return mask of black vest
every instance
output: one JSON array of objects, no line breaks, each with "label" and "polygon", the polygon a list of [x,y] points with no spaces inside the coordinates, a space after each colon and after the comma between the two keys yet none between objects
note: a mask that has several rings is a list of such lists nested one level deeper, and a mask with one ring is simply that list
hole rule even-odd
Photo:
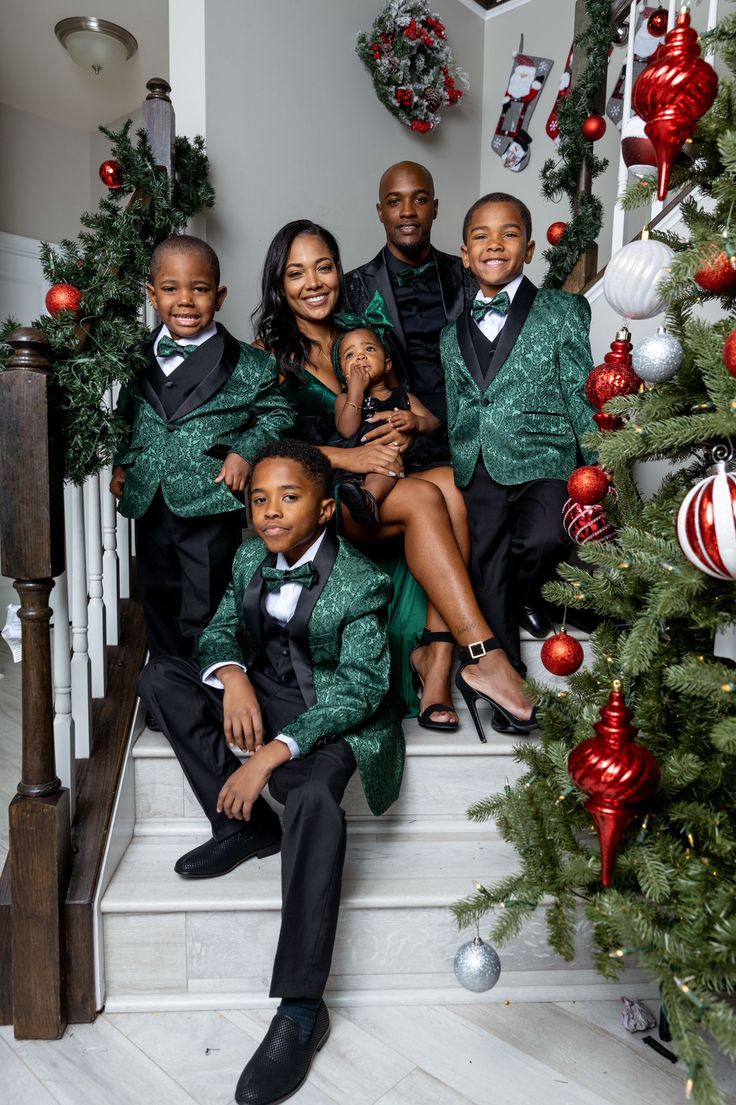
[{"label": "black vest", "polygon": [[163,407],[167,418],[171,417],[212,368],[212,350],[208,348],[210,340],[197,347],[197,351],[191,354],[168,376],[161,369],[153,351],[147,361],[146,376]]},{"label": "black vest", "polygon": [[489,340],[471,316],[469,323],[469,327],[471,338],[484,378],[487,376],[503,327],[493,340]]},{"label": "black vest", "polygon": [[261,645],[258,655],[254,661],[253,667],[281,685],[299,689],[291,657],[290,646],[290,622],[282,625],[266,611],[266,598],[268,591],[264,588],[261,598],[260,609],[261,631]]}]

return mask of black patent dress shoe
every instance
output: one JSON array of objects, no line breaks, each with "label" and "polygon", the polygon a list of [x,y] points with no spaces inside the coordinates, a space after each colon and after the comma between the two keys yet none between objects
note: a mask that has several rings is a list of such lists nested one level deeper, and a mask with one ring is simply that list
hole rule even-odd
[{"label": "black patent dress shoe", "polygon": [[252,857],[264,858],[280,851],[281,841],[281,829],[275,816],[276,823],[272,828],[253,830],[249,828],[242,829],[222,841],[218,841],[213,838],[182,856],[176,862],[174,869],[176,873],[186,878],[210,878],[224,875]]},{"label": "black patent dress shoe", "polygon": [[546,638],[553,629],[551,621],[545,609],[541,606],[521,606],[518,611],[517,618],[519,627],[525,630],[536,639]]},{"label": "black patent dress shoe", "polygon": [[318,1010],[314,1029],[305,1044],[300,1041],[298,1024],[280,1012],[275,1015],[264,1038],[245,1067],[238,1081],[235,1093],[235,1102],[239,1105],[277,1105],[296,1093],[306,1080],[312,1061],[329,1036],[330,1024],[327,1008],[322,1000]]}]

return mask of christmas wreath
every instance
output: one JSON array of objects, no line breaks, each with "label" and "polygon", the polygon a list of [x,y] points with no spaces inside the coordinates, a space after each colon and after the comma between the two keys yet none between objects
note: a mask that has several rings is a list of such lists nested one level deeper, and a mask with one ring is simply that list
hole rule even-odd
[{"label": "christmas wreath", "polygon": [[369,70],[378,99],[395,115],[415,132],[426,134],[441,122],[440,110],[443,106],[456,104],[469,87],[468,75],[454,63],[447,40],[445,27],[436,13],[431,13],[426,0],[389,0],[374,22],[370,33],[360,32],[357,37],[356,52]]}]

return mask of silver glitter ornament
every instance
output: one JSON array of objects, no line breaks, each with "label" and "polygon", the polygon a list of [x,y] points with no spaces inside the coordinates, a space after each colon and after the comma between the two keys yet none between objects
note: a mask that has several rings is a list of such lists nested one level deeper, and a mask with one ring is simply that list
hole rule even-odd
[{"label": "silver glitter ornament", "polygon": [[646,338],[637,345],[632,354],[632,361],[635,372],[645,383],[654,384],[665,382],[675,376],[682,362],[683,350],[680,342],[675,336],[668,333],[663,327],[659,327],[657,333]]},{"label": "silver glitter ornament", "polygon": [[498,954],[494,948],[477,936],[457,949],[454,960],[454,971],[457,981],[468,990],[474,992],[483,992],[492,988],[498,981],[501,971],[501,963]]}]

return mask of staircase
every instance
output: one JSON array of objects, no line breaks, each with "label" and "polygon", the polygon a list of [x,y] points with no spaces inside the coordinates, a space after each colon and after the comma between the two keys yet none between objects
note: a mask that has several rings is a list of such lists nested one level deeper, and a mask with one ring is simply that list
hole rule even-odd
[{"label": "staircase", "polygon": [[[341,913],[327,999],[332,1005],[403,1004],[471,1001],[604,999],[620,995],[655,996],[641,974],[630,970],[625,984],[603,983],[583,953],[572,965],[560,960],[547,946],[542,910],[517,941],[501,950],[503,968],[500,981],[491,993],[474,995],[458,986],[451,971],[454,952],[472,933],[458,933],[449,904],[472,891],[474,880],[490,882],[513,871],[517,857],[489,823],[478,826],[464,818],[468,805],[517,779],[522,770],[513,758],[513,743],[488,728],[488,744],[479,743],[468,712],[460,709],[461,730],[451,735],[426,732],[414,720],[405,722],[407,760],[401,799],[379,820],[369,813],[356,772],[345,795],[348,835]],[[134,746],[117,816],[122,826],[134,818],[130,841],[100,901],[99,922],[101,1001],[109,1012],[235,1008],[266,1005],[271,966],[277,938],[280,904],[280,857],[250,861],[220,879],[186,882],[172,871],[176,858],[208,836],[208,825],[164,737],[144,729]],[[530,640],[523,645],[531,676],[540,676],[539,644]],[[546,681],[564,683],[544,673]]]}]

